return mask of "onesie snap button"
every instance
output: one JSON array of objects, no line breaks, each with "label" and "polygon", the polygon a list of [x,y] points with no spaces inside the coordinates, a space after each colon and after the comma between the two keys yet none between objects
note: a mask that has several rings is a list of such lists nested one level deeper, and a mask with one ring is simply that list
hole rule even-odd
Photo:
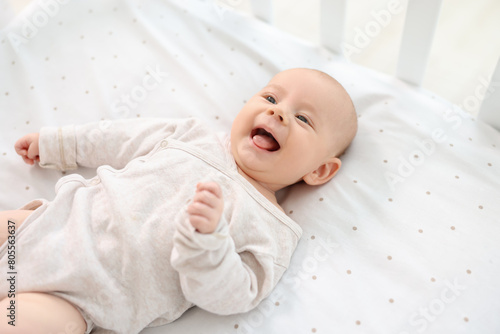
[{"label": "onesie snap button", "polygon": [[92,184],[90,185],[96,185],[100,183],[100,179],[99,178],[95,178],[93,179],[92,179],[90,183]]},{"label": "onesie snap button", "polygon": [[163,140],[160,145],[163,149],[164,148],[168,145],[168,141],[167,140]]}]

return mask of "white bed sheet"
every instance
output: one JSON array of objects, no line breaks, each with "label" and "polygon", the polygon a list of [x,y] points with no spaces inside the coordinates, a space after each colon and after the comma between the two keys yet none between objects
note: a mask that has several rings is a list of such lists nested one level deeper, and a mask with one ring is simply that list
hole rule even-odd
[{"label": "white bed sheet", "polygon": [[[343,168],[329,184],[315,188],[299,185],[281,194],[285,211],[303,227],[304,234],[289,269],[273,293],[256,309],[246,314],[221,317],[194,307],[173,324],[142,331],[149,333],[500,333],[500,153],[500,134],[489,126],[471,118],[449,103],[427,91],[409,86],[395,79],[348,63],[320,47],[306,43],[250,17],[232,10],[222,2],[202,1],[93,1],[34,2],[0,32],[0,181],[0,210],[13,209],[37,197],[52,199],[55,183],[62,173],[24,165],[12,148],[16,139],[43,126],[135,117],[201,117],[218,130],[229,130],[233,118],[248,98],[261,88],[277,71],[293,67],[309,67],[321,69],[337,78],[351,94],[359,114],[359,134],[343,158]],[[93,170],[77,170],[85,176],[93,176]]]}]

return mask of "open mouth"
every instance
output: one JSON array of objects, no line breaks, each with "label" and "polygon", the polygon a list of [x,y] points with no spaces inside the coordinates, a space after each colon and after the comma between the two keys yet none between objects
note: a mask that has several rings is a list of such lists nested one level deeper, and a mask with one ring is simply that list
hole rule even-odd
[{"label": "open mouth", "polygon": [[251,133],[251,137],[255,145],[262,149],[272,152],[277,150],[281,148],[279,144],[276,140],[271,133],[262,128],[254,128]]}]

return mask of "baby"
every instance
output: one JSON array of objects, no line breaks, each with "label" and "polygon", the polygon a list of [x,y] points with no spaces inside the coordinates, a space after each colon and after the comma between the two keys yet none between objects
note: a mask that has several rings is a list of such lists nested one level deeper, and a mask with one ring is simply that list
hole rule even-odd
[{"label": "baby", "polygon": [[[301,234],[301,228],[284,213],[274,196],[278,190],[301,181],[311,185],[320,185],[330,180],[341,167],[340,156],[354,138],[357,128],[356,114],[350,97],[337,81],[325,73],[310,69],[290,69],[279,73],[259,92],[249,100],[235,118],[229,136],[216,133],[196,119],[162,120],[125,120],[57,128],[42,128],[40,134],[29,134],[18,140],[15,147],[26,163],[65,170],[82,166],[98,168],[96,178],[85,179],[77,174],[68,175],[58,180],[54,201],[34,200],[19,210],[0,213],[0,266],[3,272],[15,271],[18,278],[13,286],[9,280],[0,280],[0,310],[8,315],[0,323],[0,333],[138,333],[144,328],[173,322],[194,304],[210,312],[224,315],[248,311],[269,295],[287,268]],[[15,269],[9,269],[10,255],[15,253]]]}]

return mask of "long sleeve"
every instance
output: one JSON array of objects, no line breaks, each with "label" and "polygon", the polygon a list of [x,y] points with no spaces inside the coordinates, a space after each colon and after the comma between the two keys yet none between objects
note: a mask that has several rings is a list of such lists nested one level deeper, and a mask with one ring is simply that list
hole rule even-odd
[{"label": "long sleeve", "polygon": [[[224,315],[245,312],[253,308],[271,292],[286,268],[275,263],[272,256],[263,252],[254,251],[263,245],[254,245],[253,249],[249,249],[237,252],[232,238],[229,233],[228,223],[222,218],[217,229],[213,234],[201,234],[195,231],[186,218],[179,223],[174,238],[174,247],[171,259],[172,266],[179,272],[182,289],[187,300],[200,307],[210,312]],[[263,240],[266,245],[270,240],[263,236]]]},{"label": "long sleeve", "polygon": [[42,128],[40,132],[40,166],[62,170],[69,170],[77,168],[78,166],[95,168],[102,165],[110,165],[115,168],[122,168],[133,158],[147,154],[157,142],[176,133],[178,138],[198,121],[194,119],[128,119],[126,120],[104,121],[79,125],[71,125],[58,128],[52,127]]}]

